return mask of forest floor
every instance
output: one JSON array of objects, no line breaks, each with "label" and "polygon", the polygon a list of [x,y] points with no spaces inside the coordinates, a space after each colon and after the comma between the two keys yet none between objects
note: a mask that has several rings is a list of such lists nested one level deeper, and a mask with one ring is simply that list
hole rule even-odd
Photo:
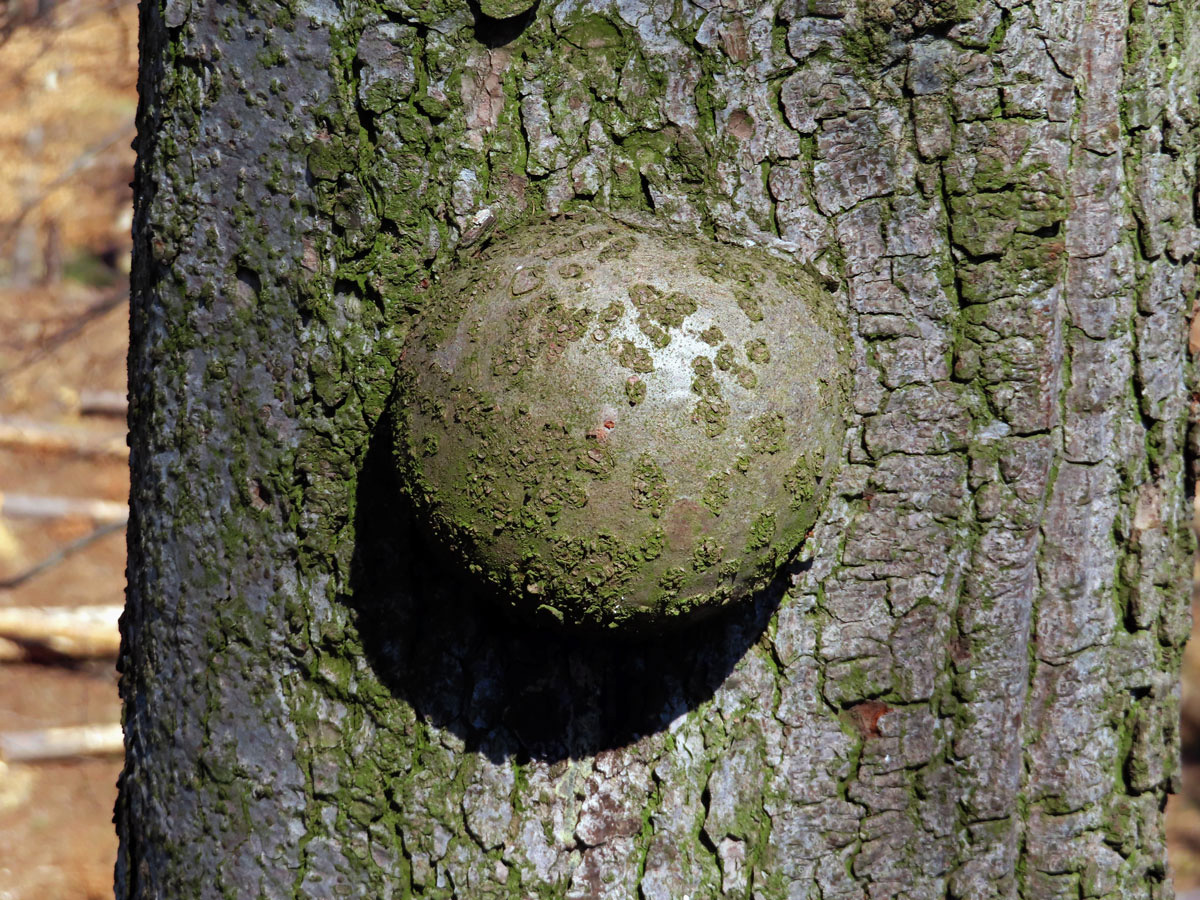
[{"label": "forest floor", "polygon": [[[120,528],[97,537],[97,521],[82,516],[30,519],[4,515],[3,499],[17,494],[127,501],[127,460],[119,451],[88,452],[97,440],[122,443],[125,421],[119,411],[97,414],[96,396],[124,395],[128,319],[127,290],[136,56],[136,10],[131,0],[66,0],[39,19],[20,20],[20,12],[35,8],[33,0],[12,0],[0,9],[0,365],[0,430],[18,420],[68,428],[68,441],[0,441],[0,585],[77,541],[85,547],[15,587],[0,587],[0,607],[75,607],[121,604],[124,590],[124,536]],[[113,754],[0,766],[0,900],[85,900],[110,896],[117,843],[111,822],[120,758]],[[112,656],[80,660],[44,656],[6,661],[0,651],[0,734],[72,725],[113,725],[120,715]],[[1185,661],[1183,790],[1167,807],[1171,862],[1179,890],[1200,887],[1200,641],[1192,641]]]},{"label": "forest floor", "polygon": [[[88,498],[126,503],[128,496],[127,458],[119,452],[125,430],[123,413],[87,414],[95,398],[124,397],[128,320],[127,288],[137,49],[135,4],[128,1],[73,0],[57,5],[41,20],[22,19],[36,4],[11,1],[0,10],[0,428],[22,420],[68,428],[65,441],[0,441],[0,581],[8,581],[76,541],[87,545],[56,565],[14,587],[0,588],[0,607],[83,607],[123,603],[125,546],[120,527],[92,540],[98,524],[89,517],[15,518],[5,513],[19,496]],[[30,763],[0,763],[0,900],[79,900],[111,897],[117,844],[112,821],[120,757],[112,753]],[[80,660],[8,653],[0,662],[0,735],[73,725],[111,725],[121,720],[112,655]],[[108,442],[103,453],[85,452],[96,439]]]}]

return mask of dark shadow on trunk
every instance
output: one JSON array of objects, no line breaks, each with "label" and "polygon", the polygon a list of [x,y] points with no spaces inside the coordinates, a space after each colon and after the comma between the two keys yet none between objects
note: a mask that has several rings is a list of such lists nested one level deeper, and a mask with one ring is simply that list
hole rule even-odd
[{"label": "dark shadow on trunk", "polygon": [[750,603],[667,636],[622,641],[602,635],[555,631],[511,619],[464,573],[425,544],[393,481],[388,421],[377,426],[359,482],[351,606],[370,663],[383,683],[427,721],[460,736],[469,748],[498,762],[506,758],[549,762],[592,756],[658,731],[711,697],[750,646],[758,640],[801,563],[785,567],[772,587]]},{"label": "dark shadow on trunk", "polygon": [[535,19],[541,0],[534,0],[528,8],[518,14],[504,18],[496,18],[483,13],[478,0],[468,0],[468,4],[475,21],[474,30],[475,39],[490,49],[501,47],[515,40]]}]

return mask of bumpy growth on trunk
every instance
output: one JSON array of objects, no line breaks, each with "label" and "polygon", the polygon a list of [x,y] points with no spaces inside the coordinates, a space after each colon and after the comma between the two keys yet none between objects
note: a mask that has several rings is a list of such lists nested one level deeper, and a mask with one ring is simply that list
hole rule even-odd
[{"label": "bumpy growth on trunk", "polygon": [[[1187,623],[1190,368],[1186,324],[1194,289],[1198,13],[1192,0],[745,0],[546,0],[526,10],[504,0],[217,2],[144,0],[131,355],[132,511],[123,675],[128,755],[118,807],[118,897],[741,898],[1167,898],[1161,814],[1176,771],[1176,672]],[[825,508],[776,589],[690,630],[633,644],[529,627],[492,614],[450,567],[428,565],[423,526],[398,499],[388,408],[401,347],[415,322],[438,315],[439,285],[513,228],[591,209],[645,217],[669,233],[718,245],[754,244],[817,276],[851,329],[849,424]]]},{"label": "bumpy growth on trunk", "polygon": [[395,423],[399,484],[416,517],[454,559],[496,590],[502,603],[535,618],[627,634],[676,627],[737,603],[764,589],[805,539],[841,460],[845,413],[847,339],[828,298],[807,274],[770,256],[590,216],[528,226],[494,244],[480,261],[459,268],[442,283],[403,349],[390,410]]}]

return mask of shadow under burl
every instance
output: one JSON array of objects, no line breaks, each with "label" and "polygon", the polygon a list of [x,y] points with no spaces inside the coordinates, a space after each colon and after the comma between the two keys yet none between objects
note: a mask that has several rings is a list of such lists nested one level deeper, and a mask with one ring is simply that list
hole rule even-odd
[{"label": "shadow under burl", "polygon": [[[534,22],[541,0],[533,0],[523,9],[519,9],[515,14],[499,17],[487,14],[479,0],[467,0],[474,22],[473,35],[476,41],[491,49],[502,47],[515,40]],[[526,5],[522,3],[518,7]]]},{"label": "shadow under burl", "polygon": [[370,665],[393,695],[409,703],[421,718],[460,737],[471,751],[483,753],[496,762],[509,759],[551,762],[590,756],[665,729],[672,720],[711,698],[749,647],[759,639],[799,564],[784,568],[776,582],[756,599],[703,622],[667,635],[633,640],[540,627],[503,615],[500,603],[424,540],[396,485],[390,445],[391,424],[384,419],[376,429],[359,480],[351,605]]}]

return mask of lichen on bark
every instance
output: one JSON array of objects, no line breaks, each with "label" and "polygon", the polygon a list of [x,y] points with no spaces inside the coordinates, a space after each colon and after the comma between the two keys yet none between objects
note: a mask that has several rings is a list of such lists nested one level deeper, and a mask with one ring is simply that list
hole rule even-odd
[{"label": "lichen on bark", "polygon": [[[520,227],[442,278],[401,353],[396,391],[390,403],[399,486],[425,531],[456,565],[478,574],[503,604],[528,617],[629,634],[679,626],[743,601],[766,587],[797,550],[817,518],[844,453],[849,340],[829,299],[809,274],[762,252],[698,241],[592,214]],[[720,506],[702,504],[708,480],[719,476],[734,481]],[[716,352],[701,336],[715,329],[730,341]],[[631,376],[642,389],[632,403],[625,393]]]},{"label": "lichen on bark", "polygon": [[[1194,292],[1197,34],[1194,4],[1114,0],[883,4],[844,0],[742,4],[544,1],[519,31],[493,31],[458,0],[230,5],[145,2],[131,369],[133,492],[123,685],[129,753],[119,804],[119,897],[354,895],[448,897],[1168,897],[1160,807],[1177,772],[1174,681],[1186,628],[1188,408],[1193,376],[1184,334]],[[776,248],[820,275],[848,315],[853,335],[853,423],[845,463],[787,590],[689,637],[618,650],[493,623],[395,534],[373,445],[405,332],[431,298],[430,279],[512,224],[581,208],[639,210],[679,233]],[[705,509],[730,502],[720,477],[702,493]],[[716,373],[725,336],[710,335]]]}]

